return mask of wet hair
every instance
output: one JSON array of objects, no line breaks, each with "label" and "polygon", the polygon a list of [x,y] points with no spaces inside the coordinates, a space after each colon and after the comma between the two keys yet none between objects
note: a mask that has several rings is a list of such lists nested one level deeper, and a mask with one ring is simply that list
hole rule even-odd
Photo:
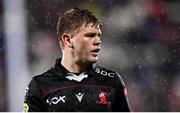
[{"label": "wet hair", "polygon": [[59,17],[57,25],[57,30],[58,40],[61,40],[61,38],[64,32],[65,33],[73,33],[79,29],[83,24],[87,25],[91,23],[96,26],[101,25],[101,24],[100,20],[96,17],[94,13],[86,9],[82,8],[74,8],[72,9],[71,9],[67,11],[61,16]]}]

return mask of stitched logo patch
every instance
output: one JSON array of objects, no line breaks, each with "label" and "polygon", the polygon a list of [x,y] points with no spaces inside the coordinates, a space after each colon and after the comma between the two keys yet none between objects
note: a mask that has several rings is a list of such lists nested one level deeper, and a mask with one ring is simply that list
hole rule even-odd
[{"label": "stitched logo patch", "polygon": [[23,104],[24,112],[28,112],[29,111],[29,107],[27,103],[25,103]]}]

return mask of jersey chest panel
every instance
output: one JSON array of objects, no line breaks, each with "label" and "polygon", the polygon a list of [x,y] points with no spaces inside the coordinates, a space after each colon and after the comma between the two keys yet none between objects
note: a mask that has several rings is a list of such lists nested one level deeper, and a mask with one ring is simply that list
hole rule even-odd
[{"label": "jersey chest panel", "polygon": [[43,101],[45,102],[48,109],[48,111],[65,111],[63,110],[70,111],[102,111],[103,108],[104,110],[105,111],[109,111],[111,110],[111,106],[114,101],[115,94],[114,96],[115,91],[113,87],[108,86],[104,85],[100,85],[82,84],[72,84],[74,85],[70,85],[52,89],[44,93],[43,97]]}]

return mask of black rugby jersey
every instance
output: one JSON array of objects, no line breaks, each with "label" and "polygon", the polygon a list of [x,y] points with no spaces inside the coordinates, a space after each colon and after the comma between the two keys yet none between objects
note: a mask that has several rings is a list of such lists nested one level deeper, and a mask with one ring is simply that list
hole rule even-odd
[{"label": "black rugby jersey", "polygon": [[106,112],[117,111],[129,112],[130,108],[127,96],[127,91],[125,87],[124,83],[119,74],[115,72],[100,66],[96,64],[92,64],[87,70],[79,75],[78,76],[70,72],[64,68],[61,64],[61,59],[57,59],[54,67],[42,74],[34,77],[33,78],[26,89],[26,93],[24,103],[24,111],[39,111],[64,112],[68,111],[69,112],[92,112],[90,111],[96,112],[100,111],[101,112],[108,111]]}]

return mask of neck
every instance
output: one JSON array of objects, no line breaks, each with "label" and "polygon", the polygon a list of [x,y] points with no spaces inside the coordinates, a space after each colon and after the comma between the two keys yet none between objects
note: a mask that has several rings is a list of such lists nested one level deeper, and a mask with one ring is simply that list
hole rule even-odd
[{"label": "neck", "polygon": [[88,63],[82,63],[75,60],[74,58],[66,56],[65,58],[64,54],[62,57],[61,64],[69,71],[73,73],[80,73],[85,71],[89,65]]}]

